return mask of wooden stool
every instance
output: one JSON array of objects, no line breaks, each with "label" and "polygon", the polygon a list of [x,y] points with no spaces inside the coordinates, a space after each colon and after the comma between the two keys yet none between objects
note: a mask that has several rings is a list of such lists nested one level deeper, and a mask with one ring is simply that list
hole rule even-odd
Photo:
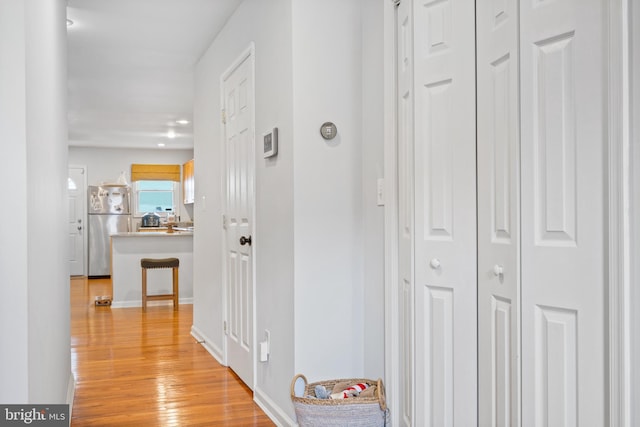
[{"label": "wooden stool", "polygon": [[[146,311],[147,301],[162,300],[173,300],[173,304],[174,310],[178,310],[178,303],[179,292],[178,277],[179,259],[177,258],[154,259],[148,258],[141,259],[142,277],[142,307],[143,311]],[[169,294],[153,295],[147,295],[147,269],[158,269],[161,268],[172,268],[173,272],[173,293]]]}]

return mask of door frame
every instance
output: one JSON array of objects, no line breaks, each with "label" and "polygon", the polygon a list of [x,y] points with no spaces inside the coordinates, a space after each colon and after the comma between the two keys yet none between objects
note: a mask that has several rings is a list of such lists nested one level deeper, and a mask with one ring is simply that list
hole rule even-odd
[{"label": "door frame", "polygon": [[[223,216],[223,238],[221,243],[222,247],[222,269],[221,274],[223,283],[222,292],[223,301],[222,306],[223,339],[222,346],[222,364],[228,367],[227,346],[228,335],[226,322],[229,310],[227,297],[229,293],[228,286],[228,276],[226,254],[227,249],[226,236],[227,188],[226,133],[226,127],[224,116],[224,108],[225,104],[224,85],[226,79],[246,60],[250,61],[252,87],[253,87],[253,108],[251,113],[252,133],[248,156],[250,157],[249,165],[251,169],[250,177],[253,190],[249,203],[251,203],[251,227],[253,239],[255,243],[258,234],[256,228],[256,191],[255,120],[255,43],[251,42],[247,48],[241,53],[221,75],[220,80],[221,138],[222,143],[221,158],[222,167],[221,172]],[[251,338],[252,352],[251,357],[252,372],[252,384],[248,384],[251,390],[255,390],[257,366],[256,343],[257,343],[256,330],[256,262],[257,250],[254,244],[252,250],[252,307]]]},{"label": "door frame", "polygon": [[398,263],[399,249],[398,232],[399,222],[398,213],[399,209],[398,188],[398,148],[397,134],[398,128],[396,107],[397,81],[396,61],[397,57],[396,12],[399,1],[391,0],[385,2],[383,19],[384,23],[384,175],[384,192],[385,196],[384,217],[384,267],[385,325],[384,329],[385,343],[385,380],[388,405],[390,409],[390,425],[400,425],[399,415],[401,411],[392,409],[400,407],[399,393],[400,359],[398,330],[400,318],[399,303],[397,290],[399,285],[398,277],[399,269]]},{"label": "door frame", "polygon": [[634,100],[631,90],[634,84],[640,84],[640,78],[632,82],[634,66],[640,58],[637,46],[634,50],[631,29],[640,25],[640,12],[631,9],[632,0],[613,0],[608,3],[608,130],[607,140],[608,174],[608,262],[609,362],[609,423],[613,426],[632,426],[638,423],[640,415],[633,412],[634,404],[633,399],[638,400],[639,387],[637,374],[634,367],[640,356],[637,352],[640,344],[636,322],[634,326],[634,316],[638,316],[639,293],[637,289],[638,273],[633,271],[634,261],[638,255],[638,234],[634,235],[633,218],[637,218],[638,194],[634,195],[634,172],[637,176],[638,158],[632,149],[632,137],[634,129],[633,106],[640,107],[637,91]]},{"label": "door frame", "polygon": [[83,262],[83,276],[88,276],[88,240],[87,207],[88,172],[87,166],[83,165],[69,164],[67,169],[77,168],[84,170],[83,177],[83,181],[84,191],[81,197],[82,206],[83,234]]},{"label": "door frame", "polygon": [[[633,90],[629,115],[629,129],[631,136],[628,143],[632,146],[630,156],[631,166],[628,179],[632,182],[640,183],[640,48],[640,7],[636,7],[629,10],[632,0],[626,0],[624,9],[627,16],[623,15],[624,21],[630,22],[626,35],[631,46],[635,46],[635,49],[630,49],[631,53],[629,60],[629,75],[633,79],[630,83]],[[632,267],[629,280],[629,286],[631,291],[628,318],[630,322],[630,364],[634,369],[627,373],[632,380],[629,392],[628,407],[633,408],[640,408],[640,263],[629,263]],[[640,256],[640,226],[631,225],[629,259],[637,260]],[[631,198],[629,218],[637,218],[640,213],[640,185],[631,183],[629,190]],[[626,426],[638,425],[640,421],[640,409],[630,410],[630,416]]]},{"label": "door frame", "polygon": [[[608,320],[609,400],[608,404],[610,424],[630,427],[640,421],[640,414],[633,411],[634,405],[640,402],[640,373],[635,370],[640,358],[640,270],[632,261],[640,256],[640,230],[636,230],[633,219],[640,215],[640,189],[634,188],[634,178],[640,175],[640,154],[632,151],[633,137],[637,141],[639,137],[633,131],[640,133],[640,125],[633,123],[639,119],[640,94],[637,88],[633,97],[628,96],[634,85],[640,85],[640,78],[634,77],[635,65],[640,68],[640,54],[635,46],[631,29],[640,27],[640,11],[631,8],[631,0],[613,0],[608,3],[608,49],[609,53],[608,80],[608,119],[607,150],[608,161],[606,177],[608,181],[608,256]],[[399,302],[396,294],[398,267],[398,196],[396,92],[396,28],[395,9],[400,0],[387,0],[384,6],[384,144],[385,207],[384,230],[385,268],[385,378],[392,425],[398,424],[398,411],[392,409],[399,407],[398,388],[399,362],[398,340],[396,334],[399,318]]]}]

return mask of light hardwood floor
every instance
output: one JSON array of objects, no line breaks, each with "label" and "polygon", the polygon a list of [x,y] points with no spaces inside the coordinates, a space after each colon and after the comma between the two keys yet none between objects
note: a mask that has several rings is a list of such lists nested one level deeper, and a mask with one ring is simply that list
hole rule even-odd
[{"label": "light hardwood floor", "polygon": [[111,295],[111,281],[106,279],[71,278],[71,346],[72,370],[77,381],[71,427],[94,426],[269,426],[274,425],[253,401],[251,392],[231,370],[218,364],[207,351],[190,336],[192,321],[192,305],[181,305],[176,313],[170,305],[148,306],[145,314],[138,308],[126,308],[94,307],[95,295]]}]

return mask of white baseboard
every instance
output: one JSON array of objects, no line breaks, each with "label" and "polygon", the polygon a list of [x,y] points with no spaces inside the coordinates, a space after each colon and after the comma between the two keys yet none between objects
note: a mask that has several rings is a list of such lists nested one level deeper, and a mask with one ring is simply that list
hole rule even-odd
[{"label": "white baseboard", "polygon": [[224,355],[222,349],[213,344],[213,340],[209,339],[203,332],[196,327],[197,326],[192,325],[191,332],[191,336],[195,338],[214,358],[219,363],[224,366],[227,366],[224,360]]},{"label": "white baseboard", "polygon": [[68,385],[67,390],[66,403],[69,404],[69,423],[71,423],[72,414],[73,410],[73,406],[75,394],[75,390],[76,382],[73,373],[71,373],[69,377]]},{"label": "white baseboard", "polygon": [[257,386],[254,391],[254,400],[256,403],[275,424],[280,427],[292,427],[297,426],[296,421],[291,418],[287,413],[263,392]]},{"label": "white baseboard", "polygon": [[[298,424],[286,414],[277,404],[258,388],[254,389],[254,401],[277,426],[282,427],[288,426],[292,427]],[[227,366],[224,361],[223,352],[218,346],[214,345],[212,340],[208,338],[201,330],[194,325],[192,325],[191,332],[191,336],[205,348],[214,358],[219,363],[224,366]]]},{"label": "white baseboard", "polygon": [[[110,308],[123,308],[142,307],[142,303],[141,299],[136,301],[113,301]],[[167,300],[160,301],[149,301],[147,304],[148,307],[155,305],[171,305],[173,301]],[[193,296],[188,298],[179,298],[179,304],[193,304]]]}]

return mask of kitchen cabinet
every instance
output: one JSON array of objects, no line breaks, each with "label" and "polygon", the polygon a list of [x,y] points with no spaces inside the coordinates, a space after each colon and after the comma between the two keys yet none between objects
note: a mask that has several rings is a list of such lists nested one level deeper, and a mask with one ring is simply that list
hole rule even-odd
[{"label": "kitchen cabinet", "polygon": [[194,184],[194,161],[195,160],[191,159],[183,165],[183,177],[182,181],[183,187],[183,204],[193,204],[195,199]]}]

